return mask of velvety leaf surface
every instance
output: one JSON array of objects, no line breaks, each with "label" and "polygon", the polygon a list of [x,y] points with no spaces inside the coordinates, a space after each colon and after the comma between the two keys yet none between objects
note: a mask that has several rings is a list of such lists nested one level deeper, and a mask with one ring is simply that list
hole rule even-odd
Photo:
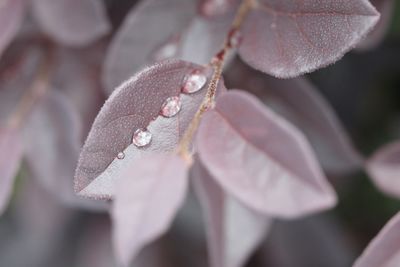
[{"label": "velvety leaf surface", "polygon": [[126,17],[124,22],[114,38],[110,46],[105,63],[103,76],[105,88],[108,93],[112,92],[114,88],[127,79],[146,65],[156,61],[152,56],[166,44],[170,44],[168,54],[175,55],[174,51],[178,49],[177,45],[179,44],[182,32],[188,25],[196,12],[196,8],[195,1],[179,0],[142,0],[138,5],[134,7]]},{"label": "velvety leaf surface", "polygon": [[49,92],[34,109],[29,119],[24,128],[24,147],[30,174],[41,182],[46,189],[65,204],[72,206],[86,207],[92,209],[104,209],[101,203],[93,201],[80,199],[73,191],[73,179],[81,145],[81,122],[76,112],[73,108],[67,101],[66,97],[54,90]]},{"label": "velvety leaf surface", "polygon": [[374,183],[383,191],[389,194],[398,198],[400,197],[400,183],[399,179],[400,175],[400,141],[387,145],[382,148],[375,153],[369,160],[367,164],[367,170]]},{"label": "velvety leaf surface", "polygon": [[24,17],[25,4],[25,0],[4,0],[0,2],[0,56],[10,43],[18,32]]},{"label": "velvety leaf surface", "polygon": [[374,28],[363,41],[356,47],[360,50],[365,50],[372,49],[379,45],[384,38],[388,30],[391,21],[393,17],[392,16],[394,12],[394,8],[395,1],[391,0],[369,0],[375,7],[381,15],[380,20]]},{"label": "velvety leaf surface", "polygon": [[155,154],[145,156],[138,160],[123,172],[121,179],[117,185],[115,200],[112,211],[114,247],[118,259],[124,266],[128,266],[131,261],[143,247],[154,240],[167,231],[177,211],[184,200],[187,191],[188,173],[188,165],[178,155],[172,154]]},{"label": "velvety leaf surface", "polygon": [[[126,167],[134,160],[146,154],[156,152],[165,152],[174,150],[176,146],[198,108],[206,92],[207,83],[199,92],[191,94],[180,94],[185,77],[195,70],[202,70],[200,66],[182,61],[174,60],[160,63],[146,69],[117,88],[104,105],[94,123],[91,131],[82,150],[75,178],[75,190],[81,195],[95,198],[110,199],[113,195],[115,181],[119,176],[120,171]],[[182,109],[176,116],[169,118],[159,116],[162,104],[169,97],[180,95]],[[132,144],[132,137],[136,129],[146,129],[153,134],[151,142],[148,146],[139,148]],[[121,160],[116,158],[118,154],[123,151],[126,156]],[[208,78],[210,73],[208,68],[203,70]],[[221,82],[219,91],[224,87]]]},{"label": "velvety leaf surface", "polygon": [[353,145],[343,126],[337,117],[334,110],[313,85],[306,78],[299,78],[283,80],[274,78],[258,72],[255,72],[244,64],[239,62],[235,62],[235,66],[228,72],[227,77],[234,84],[240,87],[246,87],[276,112],[295,125],[305,134],[317,155],[323,167],[327,172],[336,174],[359,169],[362,165],[363,159]]},{"label": "velvety leaf surface", "polygon": [[13,186],[16,175],[21,162],[22,156],[22,145],[19,136],[18,131],[14,129],[2,128],[0,130],[0,215],[4,212],[11,196]]},{"label": "velvety leaf surface", "polygon": [[281,1],[277,0],[261,0],[255,10],[249,14],[243,29],[243,41],[239,51],[243,60],[253,67],[274,76],[283,78],[294,77],[327,65],[336,61],[345,53],[356,45],[372,28],[378,21],[379,15],[372,5],[366,0],[355,0],[351,1],[343,0],[334,1],[296,0]]},{"label": "velvety leaf surface", "polygon": [[354,264],[353,267],[395,267],[399,266],[400,262],[400,212],[397,215],[393,217],[374,239],[371,242]]},{"label": "velvety leaf surface", "polygon": [[221,188],[212,178],[200,162],[196,162],[192,171],[192,177],[196,191],[198,197],[202,206],[205,218],[210,262],[210,266],[219,267],[242,267],[254,251],[264,239],[271,222],[265,215],[258,214],[238,202],[233,198],[223,192]]},{"label": "velvety leaf surface", "polygon": [[82,46],[87,45],[108,33],[110,29],[110,27],[102,1],[94,0],[34,0],[32,1],[33,14],[44,32],[45,32],[57,41],[68,46]]},{"label": "velvety leaf surface", "polygon": [[336,201],[336,195],[327,181],[306,139],[296,128],[267,108],[254,97],[242,91],[230,91],[218,98],[216,108],[206,114],[199,130],[197,138],[197,145],[200,157],[212,176],[229,192],[251,208],[268,215],[287,218],[300,216],[332,207]]}]

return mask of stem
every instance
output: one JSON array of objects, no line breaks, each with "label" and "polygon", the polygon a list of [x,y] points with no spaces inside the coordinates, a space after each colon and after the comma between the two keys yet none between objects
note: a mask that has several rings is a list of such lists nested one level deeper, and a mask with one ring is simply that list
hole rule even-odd
[{"label": "stem", "polygon": [[22,97],[14,111],[10,117],[7,123],[7,127],[14,129],[19,128],[33,108],[36,102],[43,97],[43,95],[50,89],[49,82],[50,76],[53,60],[53,51],[52,47],[47,47],[45,53],[44,58],[41,63],[31,86],[27,91]]},{"label": "stem", "polygon": [[207,89],[207,93],[195,115],[184,134],[179,144],[177,152],[182,158],[190,164],[192,163],[192,156],[189,148],[195,133],[199,126],[204,113],[210,108],[214,106],[215,96],[222,73],[224,64],[226,60],[226,55],[232,50],[233,46],[231,42],[232,40],[232,36],[239,30],[243,23],[249,12],[255,4],[255,0],[243,0],[237,11],[228,33],[225,39],[221,50],[215,56],[210,63],[214,69],[212,77]]}]

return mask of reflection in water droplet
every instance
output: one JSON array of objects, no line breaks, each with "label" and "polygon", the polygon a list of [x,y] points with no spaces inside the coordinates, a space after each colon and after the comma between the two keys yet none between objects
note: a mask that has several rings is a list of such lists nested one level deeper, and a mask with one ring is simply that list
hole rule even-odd
[{"label": "reflection in water droplet", "polygon": [[181,107],[181,101],[179,96],[173,96],[175,97],[170,97],[166,99],[161,108],[161,115],[165,117],[172,117],[174,116],[180,111]]},{"label": "reflection in water droplet", "polygon": [[147,145],[151,142],[152,136],[152,134],[148,131],[143,129],[139,129],[137,130],[136,130],[133,136],[132,141],[133,144],[138,147],[142,147]]},{"label": "reflection in water droplet", "polygon": [[185,81],[182,90],[185,93],[194,93],[198,91],[203,88],[207,81],[207,77],[201,71],[197,70],[195,70],[185,78]]},{"label": "reflection in water droplet", "polygon": [[124,152],[119,152],[117,156],[118,159],[124,159],[125,157],[125,156]]}]

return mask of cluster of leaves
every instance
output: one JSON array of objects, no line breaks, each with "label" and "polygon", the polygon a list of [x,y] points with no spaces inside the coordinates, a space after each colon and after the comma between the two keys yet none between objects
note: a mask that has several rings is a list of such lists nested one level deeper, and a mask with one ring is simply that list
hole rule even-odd
[{"label": "cluster of leaves", "polygon": [[[380,42],[389,20],[392,1],[342,0],[313,1],[235,0],[141,0],[126,16],[123,23],[111,39],[106,37],[112,30],[102,2],[94,0],[4,0],[0,5],[0,43],[1,63],[0,84],[0,212],[4,210],[10,198],[15,177],[23,158],[27,161],[29,172],[64,204],[98,210],[108,209],[108,203],[100,200],[112,200],[110,211],[113,222],[114,249],[121,264],[128,265],[144,247],[167,231],[184,200],[191,182],[204,211],[209,246],[210,264],[216,267],[238,267],[243,265],[267,234],[269,226],[275,218],[291,219],[331,208],[336,204],[336,195],[323,172],[344,173],[366,167],[376,185],[387,193],[400,197],[396,179],[400,173],[400,144],[390,145],[367,160],[355,150],[331,107],[302,75],[335,62],[351,49],[368,49]],[[379,266],[392,258],[396,266],[396,254],[400,248],[396,233],[400,216],[396,216],[356,263],[356,267]],[[243,63],[231,56],[227,58],[227,77],[234,87],[249,90],[227,89],[221,77],[215,76],[213,59],[232,32],[232,23],[240,5],[247,4],[249,9],[239,30],[236,51]],[[202,120],[191,143],[191,162],[177,152],[188,129],[197,118]],[[192,94],[182,92],[185,83],[194,71],[199,71],[208,79],[202,89]],[[166,98],[180,96],[182,108],[176,116],[169,118],[158,115]],[[152,133],[151,143],[143,148],[132,145],[132,136],[137,129],[145,129]],[[218,83],[215,103],[200,118],[197,112],[214,83]],[[78,198],[73,192],[72,179],[79,156],[75,175],[75,194],[93,200]],[[110,95],[98,114],[105,95]],[[258,98],[248,92],[257,92]]]}]

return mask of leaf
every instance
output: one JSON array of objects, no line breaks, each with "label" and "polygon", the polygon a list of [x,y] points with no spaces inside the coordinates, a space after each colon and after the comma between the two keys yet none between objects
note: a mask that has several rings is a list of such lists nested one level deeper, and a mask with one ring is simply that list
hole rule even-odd
[{"label": "leaf", "polygon": [[276,77],[283,78],[295,77],[304,73],[310,72],[335,62],[348,51],[356,46],[361,40],[373,27],[379,19],[379,14],[367,0],[339,1],[317,1],[312,0],[298,1],[294,0],[282,1],[260,0],[256,9],[249,14],[243,27],[243,40],[238,53],[246,63],[255,68]]},{"label": "leaf", "polygon": [[177,211],[184,200],[187,189],[187,183],[188,165],[178,155],[172,154],[154,154],[143,157],[130,166],[124,171],[120,180],[117,185],[116,194],[112,211],[113,227],[113,237],[115,250],[118,260],[127,267],[141,249],[167,231]]},{"label": "leaf", "polygon": [[180,35],[195,14],[196,8],[194,1],[180,0],[142,0],[138,5],[134,7],[126,17],[121,27],[111,43],[104,66],[103,80],[106,91],[110,93],[122,82],[126,80],[146,65],[155,61],[152,57],[156,50],[166,44],[170,42],[172,52],[177,49],[176,45],[179,43]]},{"label": "leaf", "polygon": [[[95,198],[108,199],[112,198],[114,190],[114,183],[118,179],[120,171],[134,160],[139,158],[146,154],[156,152],[166,152],[173,151],[201,103],[206,93],[207,84],[204,85],[203,89],[193,94],[180,94],[186,76],[195,71],[204,71],[204,75],[209,78],[211,69],[178,60],[171,60],[154,65],[144,70],[117,88],[106,102],[95,121],[82,150],[75,177],[75,191],[83,196]],[[167,98],[173,96],[180,96],[182,109],[176,116],[169,118],[159,116],[162,104]],[[153,136],[150,144],[140,149],[131,143],[133,134],[137,129],[147,129]],[[125,156],[123,160],[116,158],[119,152],[124,152]],[[224,88],[221,81],[219,91]]]},{"label": "leaf", "polygon": [[197,195],[204,211],[206,225],[208,246],[210,261],[210,266],[221,267],[238,267],[243,266],[254,251],[264,239],[272,221],[264,215],[259,214],[242,205],[233,198],[223,192],[200,162],[196,162],[192,170],[192,176]]},{"label": "leaf", "polygon": [[354,147],[342,124],[337,117],[334,110],[313,85],[306,78],[299,78],[283,80],[274,78],[252,70],[243,63],[237,62],[230,72],[228,78],[232,84],[239,86],[246,86],[260,98],[264,102],[279,114],[299,128],[308,139],[317,155],[323,167],[327,172],[336,174],[353,171],[359,169],[363,163],[363,158]]},{"label": "leaf", "polygon": [[399,181],[400,173],[400,141],[396,142],[392,143],[385,146],[376,152],[368,161],[366,167],[367,171],[375,185],[379,188],[384,192],[395,197],[400,198],[400,185]]},{"label": "leaf", "polygon": [[353,267],[374,267],[378,266],[387,267],[394,267],[399,266],[400,260],[400,213],[398,213],[388,222],[380,232],[371,242],[361,255],[356,261]]},{"label": "leaf", "polygon": [[266,108],[255,98],[245,92],[237,91],[231,91],[222,95],[217,101],[216,108],[206,114],[200,127],[197,138],[197,145],[200,158],[210,173],[224,189],[254,210],[264,214],[276,217],[291,218],[330,208],[336,204],[336,195],[327,181],[309,145],[304,137],[297,129],[270,110]]},{"label": "leaf", "polygon": [[22,159],[22,146],[19,137],[18,131],[16,129],[2,128],[0,130],[0,216],[6,208],[12,193],[13,184]]},{"label": "leaf", "polygon": [[17,34],[21,26],[24,17],[25,5],[25,0],[4,0],[0,2],[0,56],[8,46]]},{"label": "leaf", "polygon": [[24,143],[25,153],[30,174],[34,177],[55,197],[63,203],[75,207],[81,207],[95,210],[104,209],[103,203],[80,199],[75,194],[73,190],[73,179],[81,145],[81,121],[76,112],[63,95],[54,90],[48,93],[35,108],[24,128]]},{"label": "leaf", "polygon": [[369,0],[381,14],[380,20],[374,28],[362,42],[358,45],[357,49],[362,51],[372,49],[378,46],[383,40],[389,28],[395,8],[394,6],[395,2],[392,0]]},{"label": "leaf", "polygon": [[69,46],[85,46],[95,41],[106,34],[110,31],[110,25],[106,16],[106,12],[102,2],[97,0],[33,0],[32,2],[33,14],[44,32],[62,44]]}]

